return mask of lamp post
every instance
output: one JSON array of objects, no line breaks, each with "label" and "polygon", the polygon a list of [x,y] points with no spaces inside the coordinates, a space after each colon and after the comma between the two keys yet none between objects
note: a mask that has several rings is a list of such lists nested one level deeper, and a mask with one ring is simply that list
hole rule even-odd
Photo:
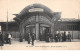
[{"label": "lamp post", "polygon": [[8,31],[8,9],[7,11],[7,17],[6,28],[6,34]]},{"label": "lamp post", "polygon": [[78,39],[80,39],[79,36],[80,36],[79,33],[79,14],[78,17]]}]

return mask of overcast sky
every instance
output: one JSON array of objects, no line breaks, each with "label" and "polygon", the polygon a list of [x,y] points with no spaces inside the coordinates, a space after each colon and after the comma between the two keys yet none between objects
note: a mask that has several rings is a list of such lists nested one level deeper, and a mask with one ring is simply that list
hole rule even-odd
[{"label": "overcast sky", "polygon": [[62,18],[78,18],[78,13],[80,16],[80,0],[0,0],[0,21],[6,21],[7,11],[8,8],[8,15],[9,21],[13,19],[15,16],[11,14],[17,14],[24,8],[29,5],[36,3],[42,4],[46,6],[52,10],[52,11],[57,12],[62,12],[61,17]]}]

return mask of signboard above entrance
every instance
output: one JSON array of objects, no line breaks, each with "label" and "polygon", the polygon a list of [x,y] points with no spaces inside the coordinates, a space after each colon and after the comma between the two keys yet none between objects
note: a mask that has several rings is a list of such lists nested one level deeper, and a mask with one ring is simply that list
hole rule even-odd
[{"label": "signboard above entrance", "polygon": [[28,12],[41,12],[45,11],[41,8],[33,8],[28,10],[30,11]]}]

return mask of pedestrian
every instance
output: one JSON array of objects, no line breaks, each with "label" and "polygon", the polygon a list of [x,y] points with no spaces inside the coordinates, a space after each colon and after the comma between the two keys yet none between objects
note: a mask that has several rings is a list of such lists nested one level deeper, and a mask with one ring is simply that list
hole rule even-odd
[{"label": "pedestrian", "polygon": [[55,37],[55,42],[58,42],[58,34],[56,32]]},{"label": "pedestrian", "polygon": [[40,33],[39,38],[40,42],[41,40],[41,34],[43,33]]},{"label": "pedestrian", "polygon": [[69,31],[68,33],[68,41],[72,42],[71,41],[71,35]]},{"label": "pedestrian", "polygon": [[3,36],[1,32],[0,33],[0,46],[3,46]]},{"label": "pedestrian", "polygon": [[62,42],[66,41],[66,32],[65,32],[63,33],[62,34]]},{"label": "pedestrian", "polygon": [[6,33],[5,36],[5,40],[7,44],[9,43],[8,40],[8,33]]},{"label": "pedestrian", "polygon": [[32,37],[32,45],[34,45],[35,35],[33,32]]},{"label": "pedestrian", "polygon": [[20,32],[19,41],[22,42],[23,42],[23,37]]},{"label": "pedestrian", "polygon": [[46,36],[46,42],[49,42],[50,36],[49,35],[51,34],[47,33]]},{"label": "pedestrian", "polygon": [[8,35],[8,40],[9,44],[11,44],[11,40],[12,36],[10,32]]},{"label": "pedestrian", "polygon": [[62,33],[62,42],[64,42],[64,33]]},{"label": "pedestrian", "polygon": [[31,35],[32,34],[28,33],[28,44],[30,44]]},{"label": "pedestrian", "polygon": [[53,36],[54,35],[50,34],[50,41],[53,42]]},{"label": "pedestrian", "polygon": [[66,32],[64,32],[64,41],[66,41]]},{"label": "pedestrian", "polygon": [[61,39],[61,34],[59,32],[58,34],[58,39],[59,43]]}]

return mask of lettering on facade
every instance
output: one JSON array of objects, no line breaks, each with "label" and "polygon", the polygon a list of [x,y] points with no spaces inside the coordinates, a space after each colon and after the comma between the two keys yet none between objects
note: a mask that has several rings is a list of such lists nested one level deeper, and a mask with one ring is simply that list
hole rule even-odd
[{"label": "lettering on facade", "polygon": [[41,8],[33,8],[28,10],[30,11],[28,12],[41,12],[45,11]]}]

